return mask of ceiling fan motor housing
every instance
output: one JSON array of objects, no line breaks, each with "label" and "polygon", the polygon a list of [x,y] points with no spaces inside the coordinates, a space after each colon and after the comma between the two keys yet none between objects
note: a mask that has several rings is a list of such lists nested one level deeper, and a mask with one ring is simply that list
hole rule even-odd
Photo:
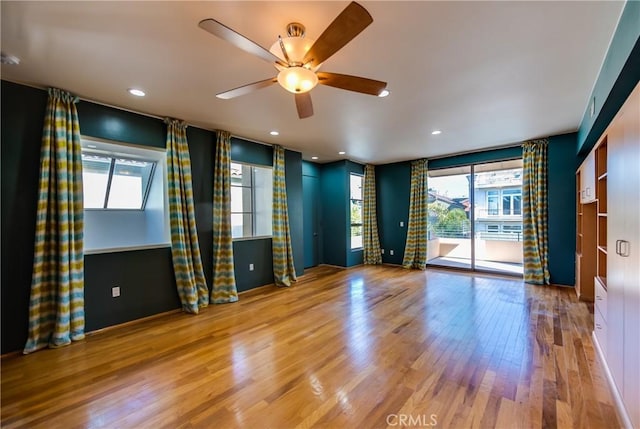
[{"label": "ceiling fan motor housing", "polygon": [[[305,26],[296,22],[287,24],[287,33],[288,37],[282,38],[283,43],[289,59],[289,67],[303,67],[303,60],[307,52],[313,45],[315,40],[304,37],[305,33]],[[280,46],[280,41],[278,40],[270,47],[270,52],[279,57],[282,58],[284,55]],[[276,63],[275,66],[280,72],[286,68]],[[313,71],[315,71],[320,67],[319,66],[312,69],[307,67]]]}]

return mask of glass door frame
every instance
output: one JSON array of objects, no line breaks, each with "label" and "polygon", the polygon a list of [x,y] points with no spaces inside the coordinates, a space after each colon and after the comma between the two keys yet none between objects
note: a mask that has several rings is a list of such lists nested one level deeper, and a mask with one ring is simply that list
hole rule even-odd
[{"label": "glass door frame", "polygon": [[[470,212],[469,220],[470,224],[471,235],[470,239],[471,243],[469,268],[455,268],[461,270],[486,273],[506,275],[518,277],[520,275],[506,271],[477,268],[476,257],[476,194],[475,190],[476,176],[476,166],[496,163],[522,160],[522,157],[510,157],[501,159],[487,160],[450,166],[434,169],[435,171],[466,167],[470,168],[469,192]],[[445,265],[434,264],[427,261],[427,266],[437,267],[452,268]],[[500,206],[500,199],[498,203]]]}]

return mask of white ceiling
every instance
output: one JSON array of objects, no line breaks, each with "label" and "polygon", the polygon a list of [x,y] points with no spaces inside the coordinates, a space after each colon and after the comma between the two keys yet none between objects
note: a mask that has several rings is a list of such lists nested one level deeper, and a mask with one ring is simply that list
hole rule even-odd
[{"label": "white ceiling", "polygon": [[[19,66],[2,65],[2,79],[44,87],[53,86],[69,90],[83,98],[152,115],[176,117],[206,129],[225,129],[238,136],[266,143],[276,143],[303,153],[305,159],[318,155],[320,163],[345,157],[359,162],[384,163],[497,147],[539,137],[576,131],[625,2],[616,1],[468,2],[435,2],[361,1],[375,22],[321,66],[321,70],[367,77],[388,82],[391,96],[380,98],[319,85],[312,92],[315,116],[300,121],[297,116],[293,95],[276,85],[232,100],[216,99],[216,93],[277,75],[273,66],[200,29],[197,24],[203,18],[214,18],[268,49],[293,20],[305,24],[308,37],[315,39],[347,5],[347,1],[295,2],[109,2],[1,2],[1,51],[21,58]],[[144,98],[134,98],[125,91],[130,87],[140,87],[148,93]],[[281,133],[277,138],[268,134],[274,128]],[[439,136],[430,135],[435,128],[443,131]]]}]

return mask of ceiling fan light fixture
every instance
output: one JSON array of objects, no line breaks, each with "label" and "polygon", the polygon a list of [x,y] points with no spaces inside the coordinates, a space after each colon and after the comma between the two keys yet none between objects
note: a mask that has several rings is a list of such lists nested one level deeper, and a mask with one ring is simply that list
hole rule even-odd
[{"label": "ceiling fan light fixture", "polygon": [[[313,45],[315,41],[314,40],[301,37],[284,37],[282,41],[291,65],[299,65],[303,64],[303,60],[307,52]],[[284,54],[282,51],[279,39],[271,46],[270,51],[273,54],[284,59]],[[275,65],[278,70],[282,70],[286,68],[276,63]],[[316,71],[319,67],[315,67]]]},{"label": "ceiling fan light fixture", "polygon": [[303,67],[289,67],[279,72],[277,79],[279,84],[288,91],[297,94],[306,93],[315,87],[318,83],[318,76],[312,71]]}]

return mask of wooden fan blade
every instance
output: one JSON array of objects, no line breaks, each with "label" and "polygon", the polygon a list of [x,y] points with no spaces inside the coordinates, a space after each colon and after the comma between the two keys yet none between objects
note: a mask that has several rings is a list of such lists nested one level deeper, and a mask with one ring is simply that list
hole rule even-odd
[{"label": "wooden fan blade", "polygon": [[313,115],[313,107],[310,92],[295,94],[295,100],[298,113],[300,119],[304,119]]},{"label": "wooden fan blade", "polygon": [[270,86],[275,83],[277,83],[277,78],[272,78],[245,85],[234,89],[217,94],[216,95],[217,98],[225,99],[229,99],[244,95],[254,91],[260,89]]},{"label": "wooden fan blade", "polygon": [[315,68],[322,63],[354,38],[369,25],[373,22],[371,15],[362,6],[355,2],[351,2],[325,30],[315,42],[305,56],[303,62],[305,64],[310,64],[311,68]]},{"label": "wooden fan blade", "polygon": [[361,93],[373,95],[377,96],[387,86],[386,82],[355,76],[326,72],[317,72],[318,79],[318,83],[329,86]]},{"label": "wooden fan blade", "polygon": [[212,34],[224,40],[249,53],[257,56],[269,62],[275,62],[285,67],[289,66],[275,55],[268,50],[223,24],[211,18],[200,21],[199,27]]}]

